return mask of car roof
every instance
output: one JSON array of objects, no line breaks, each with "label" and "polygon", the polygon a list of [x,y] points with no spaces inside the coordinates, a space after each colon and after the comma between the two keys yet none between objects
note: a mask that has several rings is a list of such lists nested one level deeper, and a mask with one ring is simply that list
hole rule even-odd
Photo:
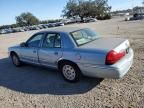
[{"label": "car roof", "polygon": [[57,32],[66,33],[70,33],[78,30],[85,29],[87,28],[72,27],[57,27],[59,28],[54,28],[47,30],[39,32],[39,33],[48,32]]}]

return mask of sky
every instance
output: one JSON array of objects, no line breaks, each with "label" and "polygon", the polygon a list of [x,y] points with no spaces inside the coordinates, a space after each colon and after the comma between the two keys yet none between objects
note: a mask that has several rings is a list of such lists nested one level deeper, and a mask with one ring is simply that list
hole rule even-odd
[{"label": "sky", "polygon": [[[0,0],[0,14],[1,12],[0,21],[0,25],[3,25],[12,24],[16,23],[15,18],[15,16],[17,16],[21,14],[23,12],[30,12],[35,15],[35,16],[41,20],[56,19],[60,18],[61,14],[62,16],[62,11],[68,0]],[[108,3],[111,7],[112,5],[112,11],[117,10],[119,10],[131,8],[135,6],[141,6],[143,0],[108,0]]]}]

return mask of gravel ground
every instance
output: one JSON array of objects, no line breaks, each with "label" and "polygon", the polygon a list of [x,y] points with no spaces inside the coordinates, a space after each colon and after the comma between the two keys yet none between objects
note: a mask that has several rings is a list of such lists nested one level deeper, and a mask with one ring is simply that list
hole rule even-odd
[{"label": "gravel ground", "polygon": [[1,35],[0,36],[0,108],[107,108],[111,107],[116,108],[144,108],[144,21],[140,21],[124,22],[123,19],[125,18],[115,18],[110,20],[104,21],[99,21],[95,23],[79,24],[68,25],[64,27],[70,26],[73,27],[77,26],[80,27],[88,27],[93,29],[97,31],[101,36],[106,37],[120,37],[130,39],[131,45],[135,52],[134,64],[128,73],[124,78],[118,80],[110,79],[86,78],[82,78],[80,82],[73,84],[68,83],[63,80],[59,72],[50,69],[26,65],[21,68],[17,68],[13,66],[11,62],[8,58],[7,51],[7,47],[18,44],[24,41],[34,33],[38,31],[34,31],[26,32]]}]

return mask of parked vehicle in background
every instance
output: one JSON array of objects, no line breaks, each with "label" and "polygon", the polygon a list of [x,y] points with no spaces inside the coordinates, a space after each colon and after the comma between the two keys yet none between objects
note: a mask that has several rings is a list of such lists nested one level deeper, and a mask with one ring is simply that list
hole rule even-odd
[{"label": "parked vehicle in background", "polygon": [[21,31],[17,28],[13,28],[13,30],[14,34],[15,32],[19,32]]},{"label": "parked vehicle in background", "polygon": [[61,73],[64,78],[68,81],[73,82],[77,81],[80,77],[81,75],[92,76],[90,77],[111,78],[121,78],[127,73],[131,66],[133,62],[133,58],[134,54],[129,42],[127,39],[115,38],[103,38],[99,36],[93,31],[87,28],[80,28],[82,29],[76,28],[58,28],[56,29],[55,29],[39,32],[33,35],[31,38],[17,46],[11,47],[8,50],[13,63],[17,67],[22,65],[22,62],[43,66],[54,68],[60,70]]},{"label": "parked vehicle in background", "polygon": [[23,27],[24,32],[25,31],[29,31],[29,28],[27,27]]},{"label": "parked vehicle in background", "polygon": [[84,22],[87,23],[92,22],[96,22],[98,20],[95,18],[84,18]]},{"label": "parked vehicle in background", "polygon": [[4,29],[1,29],[0,32],[0,34],[6,34],[8,32]]},{"label": "parked vehicle in background", "polygon": [[125,20],[126,21],[130,21],[130,17],[126,17]]},{"label": "parked vehicle in background", "polygon": [[13,33],[13,29],[12,28],[8,28],[7,30],[6,28],[7,33]]},{"label": "parked vehicle in background", "polygon": [[22,32],[26,31],[22,28],[19,28],[20,33],[21,32]]},{"label": "parked vehicle in background", "polygon": [[143,20],[144,18],[144,13],[137,13],[139,14],[134,14],[133,17],[130,18],[131,22],[133,20]]},{"label": "parked vehicle in background", "polygon": [[55,27],[55,23],[48,23],[48,25],[46,26],[50,27],[48,28]]},{"label": "parked vehicle in background", "polygon": [[70,24],[78,22],[77,21],[77,20],[73,18],[68,18],[70,19],[63,19],[61,22],[65,24]]},{"label": "parked vehicle in background", "polygon": [[2,29],[0,30],[0,34],[1,34],[13,33],[13,30],[10,28],[6,29]]},{"label": "parked vehicle in background", "polygon": [[78,23],[82,22],[81,18],[79,17],[75,17],[76,22]]},{"label": "parked vehicle in background", "polygon": [[44,28],[41,24],[37,26],[39,27],[37,28],[41,29],[45,29]]},{"label": "parked vehicle in background", "polygon": [[39,27],[35,25],[36,26],[32,26],[31,25],[30,30],[39,30],[40,28]]},{"label": "parked vehicle in background", "polygon": [[64,23],[60,22],[58,22],[54,25],[57,26],[64,26]]},{"label": "parked vehicle in background", "polygon": [[49,27],[45,24],[43,24],[41,25],[43,29],[45,29]]}]

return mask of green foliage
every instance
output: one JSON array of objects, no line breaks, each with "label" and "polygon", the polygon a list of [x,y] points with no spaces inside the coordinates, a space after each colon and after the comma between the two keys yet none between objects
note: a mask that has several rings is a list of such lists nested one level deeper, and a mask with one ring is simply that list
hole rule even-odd
[{"label": "green foliage", "polygon": [[40,24],[44,24],[53,23],[60,22],[61,20],[62,19],[57,19],[53,20],[54,19],[50,20],[40,21]]},{"label": "green foliage", "polygon": [[40,24],[47,24],[49,22],[46,20],[44,21],[40,21]]},{"label": "green foliage", "polygon": [[21,26],[27,26],[39,24],[39,22],[38,18],[36,18],[32,13],[26,12],[28,13],[23,13],[19,16],[16,17],[16,23]]},{"label": "green foliage", "polygon": [[62,12],[65,14],[63,16],[71,17],[77,15],[78,13],[77,14],[78,10],[78,5],[76,1],[77,0],[69,0],[66,5],[66,8],[65,6]]},{"label": "green foliage", "polygon": [[102,16],[98,16],[97,18],[98,20],[102,20],[111,19],[112,15],[111,17],[111,14],[106,14]]},{"label": "green foliage", "polygon": [[108,0],[69,0],[64,8],[62,12],[63,12],[63,16],[70,17],[76,16],[80,16],[81,18],[88,17],[105,17],[106,14],[106,19],[108,15],[110,12],[111,8],[112,7],[108,6],[107,2],[108,4]]}]

